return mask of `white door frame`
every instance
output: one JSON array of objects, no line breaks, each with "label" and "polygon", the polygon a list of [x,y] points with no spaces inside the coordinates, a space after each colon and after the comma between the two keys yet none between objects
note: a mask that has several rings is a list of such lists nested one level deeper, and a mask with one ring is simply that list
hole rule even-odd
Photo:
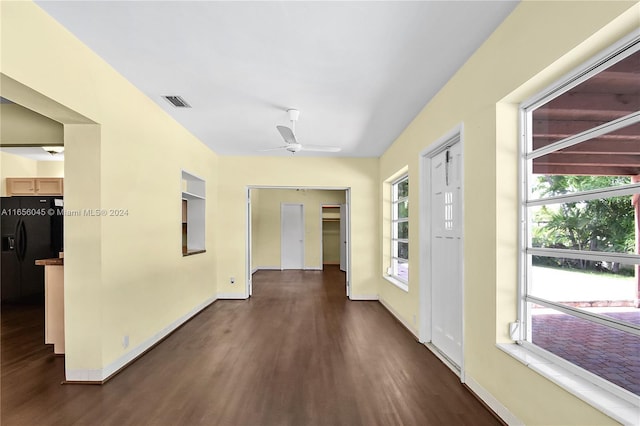
[{"label": "white door frame", "polygon": [[340,254],[340,258],[339,267],[341,271],[346,271],[346,266],[348,261],[347,252],[347,247],[349,243],[347,234],[348,224],[348,208],[345,202],[344,204],[340,204],[340,248],[339,252]]},{"label": "white door frame", "polygon": [[[431,277],[432,263],[431,240],[432,234],[430,218],[430,195],[432,191],[432,185],[430,174],[433,158],[453,144],[460,144],[462,164],[464,165],[464,124],[460,123],[420,153],[419,171],[420,187],[420,258],[419,262],[420,274],[419,312],[420,319],[419,330],[419,341],[435,352],[435,348],[430,343],[432,339],[432,315],[431,300],[432,286]],[[461,302],[462,312],[461,349],[462,355],[459,375],[461,382],[465,383],[465,373],[464,340],[465,332],[464,309],[464,220],[461,222],[461,244],[460,263],[462,282]],[[461,167],[461,186],[460,209],[464,219],[464,167]],[[436,354],[450,367],[454,367],[437,352]]]},{"label": "white door frame", "polygon": [[346,294],[348,298],[351,293],[351,243],[351,221],[350,219],[351,187],[324,187],[302,186],[281,186],[259,185],[247,185],[245,189],[246,200],[245,237],[245,277],[245,298],[252,296],[252,274],[251,263],[252,253],[251,246],[252,236],[251,217],[252,213],[251,204],[251,189],[294,189],[317,190],[338,190],[345,191],[345,203],[347,207],[347,245],[346,256],[347,260],[346,265]]},{"label": "white door frame", "polygon": [[345,191],[345,202],[344,204],[346,211],[344,215],[341,214],[341,222],[344,218],[346,229],[346,241],[340,243],[346,245],[345,254],[346,283],[346,294],[347,298],[351,299],[351,192],[350,188]]},{"label": "white door frame", "polygon": [[252,293],[252,273],[253,273],[251,260],[252,258],[252,231],[253,233],[252,224],[252,216],[251,193],[251,188],[247,187],[246,194],[246,233],[247,237],[245,251],[245,256],[247,264],[246,268],[247,272],[245,290],[245,298],[251,297]]},{"label": "white door frame", "polygon": [[281,226],[280,230],[281,242],[280,270],[284,270],[283,263],[283,254],[285,249],[286,243],[284,240],[285,221],[284,208],[290,206],[300,206],[300,220],[302,228],[301,230],[302,236],[301,242],[302,244],[301,251],[302,251],[301,255],[302,257],[301,261],[300,270],[305,270],[305,246],[306,242],[305,240],[306,234],[305,229],[305,222],[304,203],[281,203]]}]

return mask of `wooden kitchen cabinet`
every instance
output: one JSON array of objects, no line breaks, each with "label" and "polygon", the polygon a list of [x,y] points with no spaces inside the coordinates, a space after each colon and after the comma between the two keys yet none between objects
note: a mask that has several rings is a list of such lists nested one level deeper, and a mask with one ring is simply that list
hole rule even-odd
[{"label": "wooden kitchen cabinet", "polygon": [[7,196],[18,195],[31,195],[35,194],[35,178],[6,178],[6,190]]},{"label": "wooden kitchen cabinet", "polygon": [[36,195],[63,195],[63,178],[37,178],[35,184],[36,182]]},{"label": "wooden kitchen cabinet", "polygon": [[49,195],[50,196],[63,195],[63,178],[6,178],[6,190],[7,196]]}]

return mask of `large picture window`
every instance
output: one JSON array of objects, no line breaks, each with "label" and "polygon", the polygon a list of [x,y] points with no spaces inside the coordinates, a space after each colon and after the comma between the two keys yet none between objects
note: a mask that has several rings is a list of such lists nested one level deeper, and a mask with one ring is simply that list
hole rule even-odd
[{"label": "large picture window", "polygon": [[391,258],[390,275],[406,284],[408,281],[409,267],[408,263],[409,255],[409,212],[408,207],[409,185],[408,175],[406,175],[392,183],[391,188],[392,194],[391,247]]},{"label": "large picture window", "polygon": [[604,56],[541,95],[522,105],[523,142],[522,165],[523,186],[522,190],[521,323],[524,329],[522,344],[551,358],[559,357],[573,364],[579,374],[622,395],[640,396],[640,312],[638,298],[640,287],[639,266],[640,128],[640,40],[634,39],[614,52]]}]

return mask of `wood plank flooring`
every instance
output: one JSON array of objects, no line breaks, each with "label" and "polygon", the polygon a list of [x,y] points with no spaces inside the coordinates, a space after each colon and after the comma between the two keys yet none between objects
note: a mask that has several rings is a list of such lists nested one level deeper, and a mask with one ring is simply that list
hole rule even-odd
[{"label": "wood plank flooring", "polygon": [[43,345],[42,309],[38,307],[2,307],[1,425],[18,425],[419,425],[499,425],[499,421],[474,398],[439,360],[420,344],[377,302],[351,302],[345,298],[343,273],[331,265],[323,271],[260,271],[254,275],[254,297],[245,301],[217,301],[156,347],[103,386],[79,385],[62,385],[64,358],[53,356],[51,348]]}]

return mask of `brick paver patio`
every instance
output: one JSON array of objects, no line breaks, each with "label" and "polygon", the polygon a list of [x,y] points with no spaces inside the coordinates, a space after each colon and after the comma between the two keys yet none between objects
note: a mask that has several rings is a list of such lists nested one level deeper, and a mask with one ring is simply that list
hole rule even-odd
[{"label": "brick paver patio", "polygon": [[[533,314],[532,319],[533,343],[636,394],[640,396],[640,337],[597,324],[589,321],[563,314]],[[608,312],[604,315],[640,325],[640,310],[629,312]]]}]

